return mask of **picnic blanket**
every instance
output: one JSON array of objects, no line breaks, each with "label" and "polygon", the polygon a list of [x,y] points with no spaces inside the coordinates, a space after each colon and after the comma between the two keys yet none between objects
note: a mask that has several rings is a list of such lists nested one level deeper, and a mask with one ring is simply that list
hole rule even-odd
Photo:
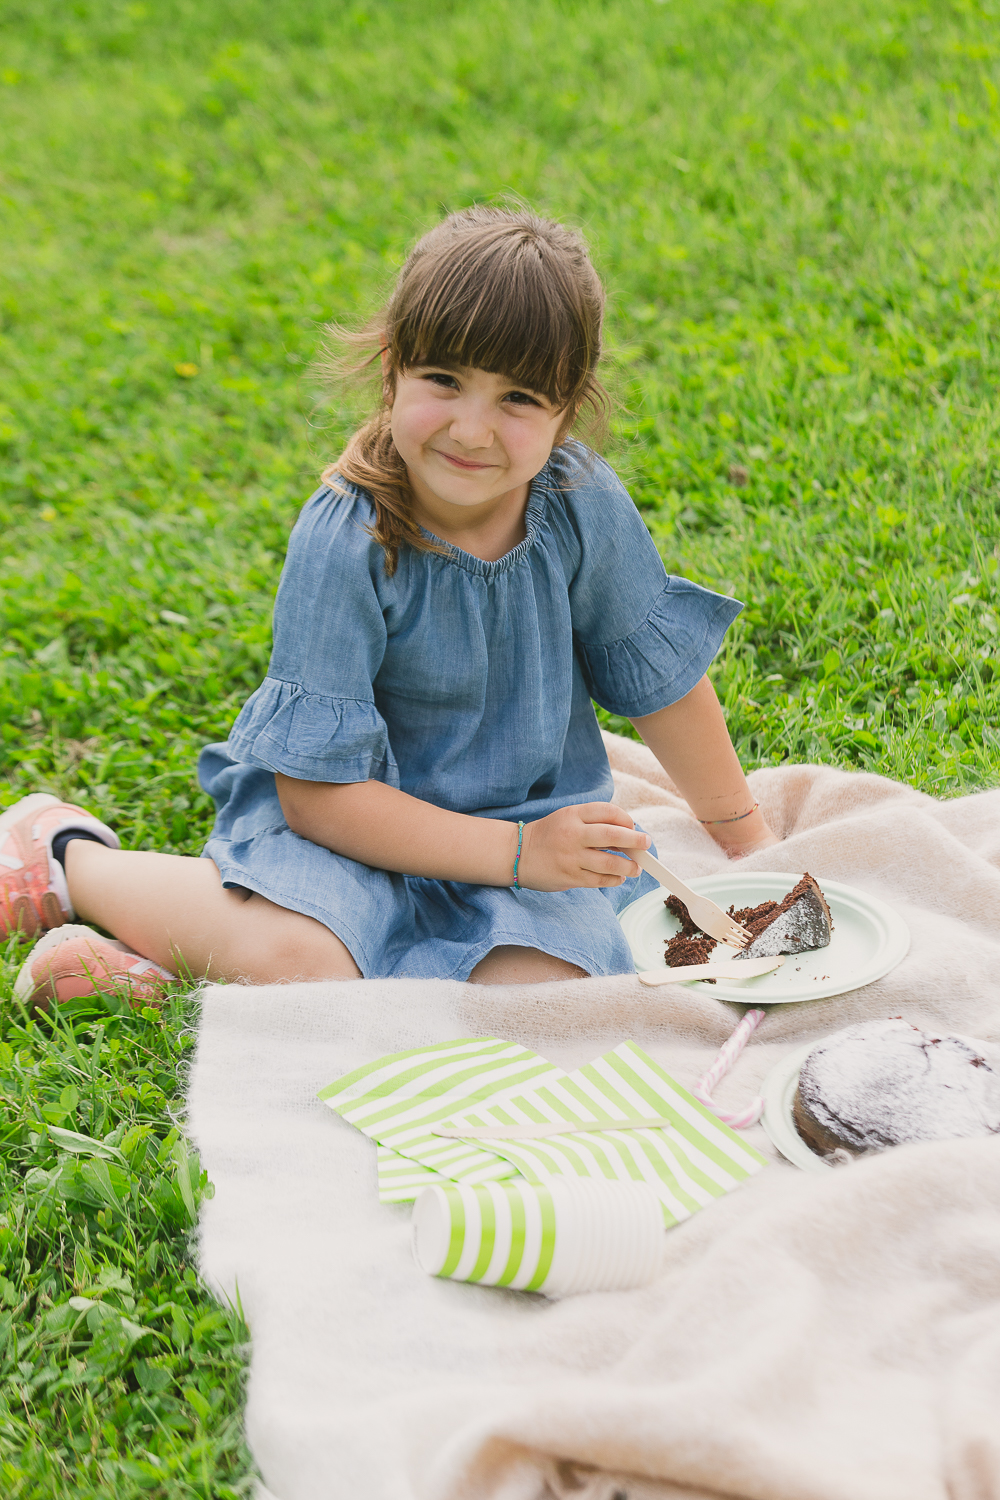
[{"label": "picnic blanket", "polygon": [[[201,1212],[200,1268],[219,1297],[240,1299],[253,1334],[246,1429],[268,1491],[279,1500],[848,1500],[996,1500],[1000,1495],[1000,1138],[906,1146],[826,1173],[807,1174],[781,1161],[758,1126],[745,1136],[773,1161],[756,1176],[669,1232],[665,1273],[644,1290],[549,1299],[429,1278],[412,1263],[408,1242],[409,1205],[377,1202],[375,1145],[316,1100],[317,1089],[379,1055],[457,1037],[498,1035],[573,1069],[631,1037],[686,1087],[703,1071],[741,1013],[700,989],[651,989],[626,976],[517,988],[406,980],[206,989],[189,1092],[189,1126],[217,1192]],[[885,779],[809,765],[760,770],[749,781],[781,843],[739,866],[842,879],[888,900],[911,925],[912,951],[893,973],[864,989],[835,999],[773,1008],[716,1097],[723,1107],[743,1104],[787,1050],[861,1020],[901,1015],[919,1025],[1000,1042],[1000,790],[941,802]],[[717,872],[726,864],[643,746],[608,736],[618,800],[655,836],[662,856],[685,878]]]}]

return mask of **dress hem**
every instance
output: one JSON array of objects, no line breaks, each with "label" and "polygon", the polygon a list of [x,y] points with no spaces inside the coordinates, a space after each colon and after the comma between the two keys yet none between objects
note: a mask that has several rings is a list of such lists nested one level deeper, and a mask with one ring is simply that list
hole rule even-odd
[{"label": "dress hem", "polygon": [[496,947],[508,946],[532,949],[584,969],[588,977],[608,977],[631,972],[607,967],[595,962],[594,955],[567,945],[542,946],[539,942],[526,941],[523,934],[496,929],[486,944],[478,944],[464,955],[461,961],[446,972],[434,974],[405,974],[396,970],[384,973],[374,972],[363,943],[357,934],[345,923],[338,931],[318,907],[311,907],[306,901],[292,907],[263,881],[235,863],[221,861],[207,850],[201,857],[211,859],[215,863],[224,886],[248,889],[286,910],[293,911],[316,920],[344,944],[360,970],[362,979],[384,979],[407,978],[448,982],[468,982],[472,969]]}]

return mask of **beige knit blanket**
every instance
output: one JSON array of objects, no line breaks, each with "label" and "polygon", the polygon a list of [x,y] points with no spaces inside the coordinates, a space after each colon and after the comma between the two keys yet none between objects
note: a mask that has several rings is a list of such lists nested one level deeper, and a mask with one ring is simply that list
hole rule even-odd
[{"label": "beige knit blanket", "polygon": [[[415,1267],[408,1250],[409,1207],[378,1205],[374,1146],[315,1100],[316,1091],[349,1069],[389,1052],[454,1037],[492,1034],[518,1041],[571,1068],[632,1037],[689,1086],[733,1028],[739,1011],[702,993],[646,989],[627,976],[507,989],[402,980],[206,990],[189,1096],[190,1126],[217,1192],[201,1215],[201,1270],[222,1297],[240,1298],[253,1333],[246,1430],[269,1492],[279,1500],[707,1500],[997,1500],[1000,1495],[1000,1138],[905,1147],[823,1174],[805,1174],[778,1159],[758,1126],[747,1135],[775,1164],[669,1233],[668,1269],[649,1289],[561,1300],[430,1279]],[[911,925],[910,956],[882,981],[842,998],[773,1008],[717,1096],[721,1104],[744,1104],[784,1052],[864,1018],[900,1015],[919,1024],[1000,1042],[1000,790],[941,803],[883,779],[805,765],[753,773],[751,787],[782,843],[744,864],[852,882],[890,902]],[[619,801],[655,836],[662,856],[685,877],[712,873],[726,865],[643,747],[608,737]]]}]

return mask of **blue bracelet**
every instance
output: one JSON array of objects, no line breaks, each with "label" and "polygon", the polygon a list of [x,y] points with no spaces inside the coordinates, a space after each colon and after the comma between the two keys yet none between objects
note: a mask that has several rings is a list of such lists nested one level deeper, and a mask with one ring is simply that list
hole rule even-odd
[{"label": "blue bracelet", "polygon": [[513,870],[513,877],[512,888],[516,890],[521,890],[518,880],[518,868],[521,852],[524,824],[523,820],[518,822],[518,838],[517,849],[514,861]]}]

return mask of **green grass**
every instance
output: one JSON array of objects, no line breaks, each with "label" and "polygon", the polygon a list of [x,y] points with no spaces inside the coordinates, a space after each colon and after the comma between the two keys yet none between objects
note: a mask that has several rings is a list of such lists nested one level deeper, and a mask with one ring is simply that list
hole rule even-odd
[{"label": "green grass", "polygon": [[[187,1495],[226,1500],[245,1494],[249,1465],[240,1426],[242,1348],[248,1336],[238,1310],[212,1306],[198,1281],[187,1242],[201,1199],[212,1188],[176,1124],[185,1057],[192,1044],[191,1007],[175,997],[162,1013],[147,1008],[137,1017],[117,1000],[77,1001],[50,1026],[10,1013],[4,1019],[0,1058],[3,1099],[3,1155],[0,1159],[0,1296],[0,1489],[5,1497]],[[21,954],[12,939],[2,956],[7,992]]]},{"label": "green grass", "polygon": [[[881,772],[943,796],[998,782],[997,580],[998,186],[1000,6],[963,1],[847,0],[833,8],[785,0],[511,0],[507,5],[162,0],[0,3],[0,206],[4,247],[0,301],[1,728],[5,802],[42,787],[90,804],[133,846],[197,852],[212,815],[192,776],[199,744],[220,737],[267,664],[270,606],[291,521],[352,420],[335,400],[319,405],[307,375],[323,322],[370,311],[415,234],[446,209],[507,192],[583,226],[610,287],[610,378],[625,405],[612,448],[669,566],[748,601],[714,672],[747,766],[808,759]],[[180,998],[160,1019],[83,1006],[54,1031],[6,1006],[0,1015],[2,1318],[0,1322],[0,1486],[7,1495],[224,1496],[250,1473],[237,1426],[244,1332],[195,1282],[186,1237],[201,1178],[172,1135],[190,1039]],[[48,1133],[49,1124],[110,1142],[122,1155],[73,1156]],[[72,1308],[81,1295],[111,1311]]]}]

